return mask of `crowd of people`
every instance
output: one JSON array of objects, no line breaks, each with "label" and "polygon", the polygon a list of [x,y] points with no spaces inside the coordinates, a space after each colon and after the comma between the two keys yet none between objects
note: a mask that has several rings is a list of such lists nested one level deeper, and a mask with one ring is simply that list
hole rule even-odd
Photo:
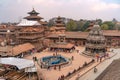
[{"label": "crowd of people", "polygon": [[102,56],[96,53],[96,55],[95,55],[97,59],[97,62],[101,61],[99,62],[101,62],[103,58],[108,58],[109,57],[109,53],[106,53],[103,55]]}]

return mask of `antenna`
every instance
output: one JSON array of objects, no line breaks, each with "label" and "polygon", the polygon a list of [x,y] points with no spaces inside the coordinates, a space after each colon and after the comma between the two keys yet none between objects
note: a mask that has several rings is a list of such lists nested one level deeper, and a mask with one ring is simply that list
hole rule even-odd
[{"label": "antenna", "polygon": [[32,6],[33,11],[34,10],[34,6]]}]

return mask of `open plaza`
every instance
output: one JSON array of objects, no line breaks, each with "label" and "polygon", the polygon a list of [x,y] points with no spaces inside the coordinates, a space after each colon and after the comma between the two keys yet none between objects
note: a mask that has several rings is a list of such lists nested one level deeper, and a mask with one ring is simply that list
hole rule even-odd
[{"label": "open plaza", "polygon": [[120,53],[119,55],[120,47],[120,31],[118,30],[102,30],[97,20],[92,22],[91,23],[87,29],[88,31],[84,32],[80,31],[72,32],[74,31],[66,31],[66,29],[65,24],[61,16],[56,17],[55,22],[54,20],[55,24],[51,27],[48,27],[47,23],[46,21],[42,21],[43,18],[38,15],[39,14],[33,7],[32,11],[28,12],[29,15],[27,16],[17,24],[13,25],[0,25],[0,80],[118,80],[120,79],[119,75],[120,64],[119,66],[120,58]]}]

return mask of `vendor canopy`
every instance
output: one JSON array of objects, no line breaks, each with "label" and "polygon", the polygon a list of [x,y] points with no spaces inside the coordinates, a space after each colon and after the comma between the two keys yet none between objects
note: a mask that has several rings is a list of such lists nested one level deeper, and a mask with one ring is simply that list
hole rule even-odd
[{"label": "vendor canopy", "polygon": [[0,64],[12,65],[17,67],[19,69],[24,69],[25,68],[34,66],[34,62],[31,60],[24,59],[11,57],[7,57],[9,58],[0,58]]}]

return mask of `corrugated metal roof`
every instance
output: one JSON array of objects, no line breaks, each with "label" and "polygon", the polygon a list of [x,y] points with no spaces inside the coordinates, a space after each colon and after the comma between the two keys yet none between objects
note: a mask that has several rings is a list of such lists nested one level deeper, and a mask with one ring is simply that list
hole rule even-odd
[{"label": "corrugated metal roof", "polygon": [[34,21],[22,19],[21,22],[16,26],[32,26],[37,25],[41,25],[38,21]]},{"label": "corrugated metal roof", "polygon": [[9,57],[7,58],[0,58],[0,64],[14,65],[15,66],[19,69],[23,69],[29,67],[34,66],[34,64],[33,60],[22,59],[20,58]]}]

